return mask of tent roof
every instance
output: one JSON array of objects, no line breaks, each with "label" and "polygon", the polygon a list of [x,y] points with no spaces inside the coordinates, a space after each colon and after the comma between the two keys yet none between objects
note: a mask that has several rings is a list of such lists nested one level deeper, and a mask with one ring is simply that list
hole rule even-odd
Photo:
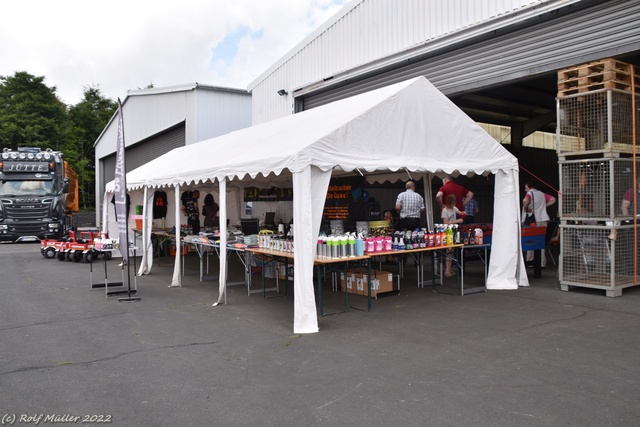
[{"label": "tent roof", "polygon": [[[300,172],[312,164],[325,171],[331,169],[362,172],[407,170],[413,172],[480,174],[519,169],[517,159],[505,149],[440,92],[425,77],[419,77],[286,117],[172,150],[127,174],[127,187],[131,189],[197,183],[209,180],[255,178],[259,175],[280,174],[284,171]],[[113,181],[107,185],[107,191],[113,191]]]}]

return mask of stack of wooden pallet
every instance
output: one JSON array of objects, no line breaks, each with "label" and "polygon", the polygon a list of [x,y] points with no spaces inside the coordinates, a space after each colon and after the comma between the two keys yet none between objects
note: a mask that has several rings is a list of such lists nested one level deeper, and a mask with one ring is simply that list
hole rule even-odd
[{"label": "stack of wooden pallet", "polygon": [[558,71],[558,96],[560,97],[603,89],[615,89],[623,91],[632,92],[632,75],[635,74],[635,79],[634,83],[636,93],[640,92],[640,67],[635,67],[627,63],[610,58],[600,60],[568,68]]}]

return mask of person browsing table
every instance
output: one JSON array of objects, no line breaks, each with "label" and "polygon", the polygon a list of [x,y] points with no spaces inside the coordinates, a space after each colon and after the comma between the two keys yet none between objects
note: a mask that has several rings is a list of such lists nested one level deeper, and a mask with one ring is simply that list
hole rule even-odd
[{"label": "person browsing table", "polygon": [[479,207],[477,202],[475,198],[471,198],[467,204],[466,204],[464,212],[466,213],[466,216],[464,216],[464,224],[471,224],[475,223],[475,217],[476,215],[479,211]]},{"label": "person browsing table", "polygon": [[448,175],[443,178],[443,184],[438,191],[436,195],[436,199],[440,205],[440,209],[444,207],[447,197],[452,194],[456,196],[456,206],[460,212],[464,211],[466,206],[473,197],[474,193],[467,189],[465,187],[454,182],[452,175]]},{"label": "person browsing table", "polygon": [[[537,185],[535,181],[530,181],[525,184],[525,196],[523,200],[522,220],[524,221],[525,217],[531,215],[535,215],[535,222],[537,226],[542,226],[546,227],[550,219],[546,208],[556,203],[556,198],[537,189]],[[546,268],[546,258],[545,251],[541,251],[541,266]],[[526,254],[526,261],[533,261],[533,251],[528,251]]]},{"label": "person browsing table", "polygon": [[425,209],[424,199],[419,194],[415,192],[415,183],[412,181],[408,181],[405,186],[406,190],[398,195],[396,202],[396,209],[399,213],[400,218],[399,227],[401,229],[413,230],[420,227],[420,218]]},{"label": "person browsing table", "polygon": [[[464,219],[459,217],[461,213],[456,206],[456,196],[453,194],[451,194],[446,197],[445,204],[441,212],[441,217],[442,221],[445,225],[452,224],[459,224],[463,223]],[[452,257],[453,249],[448,247],[447,252],[450,255],[445,258],[445,269],[444,276],[450,277],[455,274],[452,270]]]},{"label": "person browsing table", "polygon": [[218,218],[219,206],[215,201],[213,195],[209,193],[205,196],[204,201],[202,212],[204,216],[204,221],[203,223],[206,228],[219,227],[219,216]]},{"label": "person browsing table", "polygon": [[182,203],[181,210],[183,214],[187,217],[187,222],[192,228],[192,232],[197,235],[200,231],[200,225],[199,212],[198,201],[200,194],[198,190],[192,191],[185,191],[182,196]]}]

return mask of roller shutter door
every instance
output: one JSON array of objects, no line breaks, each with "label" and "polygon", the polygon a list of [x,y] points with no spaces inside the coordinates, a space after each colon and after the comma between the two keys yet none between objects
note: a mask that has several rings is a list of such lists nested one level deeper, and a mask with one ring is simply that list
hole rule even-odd
[{"label": "roller shutter door", "polygon": [[[125,152],[126,158],[126,172],[133,170],[142,165],[174,149],[185,145],[185,125],[184,122],[158,135],[152,137],[126,148]],[[114,179],[115,171],[115,154],[105,157],[102,161],[103,168],[102,169],[104,178],[102,191],[104,191],[104,185]]]}]

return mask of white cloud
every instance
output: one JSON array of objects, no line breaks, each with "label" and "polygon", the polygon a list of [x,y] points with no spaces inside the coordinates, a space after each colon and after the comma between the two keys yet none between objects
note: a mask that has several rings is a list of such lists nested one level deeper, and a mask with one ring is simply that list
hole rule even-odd
[{"label": "white cloud", "polygon": [[[248,84],[342,7],[347,0],[183,0],[179,2],[162,0],[151,2],[124,0],[24,0],[3,2],[0,18],[0,75],[7,76],[21,70],[37,76],[44,76],[47,85],[56,87],[58,96],[66,104],[74,104],[81,100],[84,85],[99,85],[105,96],[113,99],[126,97],[127,90],[143,88],[152,83],[156,88],[194,82],[245,89]],[[234,57],[212,58],[212,52],[222,52],[215,47],[228,36],[239,33]]]}]

